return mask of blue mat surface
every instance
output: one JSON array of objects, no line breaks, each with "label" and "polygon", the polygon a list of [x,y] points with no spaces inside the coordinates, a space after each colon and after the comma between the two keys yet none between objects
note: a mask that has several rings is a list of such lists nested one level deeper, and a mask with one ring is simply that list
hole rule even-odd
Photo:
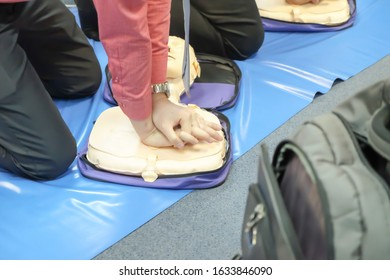
[{"label": "blue mat surface", "polygon": [[[75,161],[66,174],[56,180],[45,182],[36,182],[19,178],[0,169],[0,259],[90,259],[141,226],[189,193],[191,191],[161,190],[132,187],[94,181],[81,176]],[[335,79],[346,79],[358,73],[390,53],[390,32],[386,31],[390,23],[390,1],[382,0],[359,0],[357,7],[357,17],[353,27],[342,31],[319,33],[266,33],[264,45],[256,55],[246,61],[238,62],[242,72],[241,95],[235,107],[223,112],[231,121],[233,138],[234,158],[237,159],[283,123],[310,103],[317,92],[327,93]],[[55,101],[75,137],[80,148],[84,146],[92,127],[94,121],[101,112],[109,107],[102,99],[103,84],[94,97],[76,101]],[[103,69],[107,63],[107,57],[100,43],[92,42]]]}]

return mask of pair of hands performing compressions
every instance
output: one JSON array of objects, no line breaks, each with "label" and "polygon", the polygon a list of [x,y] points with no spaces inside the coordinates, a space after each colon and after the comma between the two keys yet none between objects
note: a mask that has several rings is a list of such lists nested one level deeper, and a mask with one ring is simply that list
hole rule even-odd
[{"label": "pair of hands performing compressions", "polygon": [[187,144],[195,144],[201,141],[211,142],[223,140],[223,138],[217,131],[221,131],[221,125],[204,120],[195,110],[190,107],[181,106],[169,101],[165,93],[156,93],[152,95],[153,105],[152,115],[145,120],[138,121],[134,120],[131,120],[134,127],[143,143],[150,146],[159,147],[163,147],[172,146],[181,149]]},{"label": "pair of hands performing compressions", "polygon": [[94,0],[98,16],[100,38],[108,57],[108,63],[112,78],[112,86],[114,97],[122,110],[130,120],[135,130],[144,144],[156,147],[167,147],[172,146],[179,149],[183,148],[186,144],[195,144],[201,141],[211,142],[224,140],[220,132],[221,126],[206,120],[197,113],[193,108],[179,105],[170,101],[164,92],[152,92],[152,86],[156,84],[163,84],[167,78],[168,46],[171,0],[118,0],[114,1],[100,0]]}]

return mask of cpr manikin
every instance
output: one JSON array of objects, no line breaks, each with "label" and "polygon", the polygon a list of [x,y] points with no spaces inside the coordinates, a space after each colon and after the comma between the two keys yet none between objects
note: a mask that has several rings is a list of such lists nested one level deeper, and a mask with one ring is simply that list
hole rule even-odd
[{"label": "cpr manikin", "polygon": [[[97,118],[91,133],[88,144],[87,159],[99,169],[121,174],[141,176],[146,182],[153,182],[161,175],[177,175],[216,170],[224,164],[227,147],[227,140],[210,143],[203,142],[193,145],[186,145],[182,150],[171,147],[159,148],[147,146],[141,142],[130,121],[117,105],[106,110]],[[167,79],[170,84],[170,100],[179,104],[180,97],[184,90],[184,86],[182,78],[182,68],[184,44],[184,40],[177,37],[169,37],[169,53]],[[200,73],[200,68],[193,49],[190,47],[191,85]],[[184,105],[180,106],[188,106],[199,113],[205,119],[211,122],[220,123],[219,119],[213,114],[194,105]],[[224,133],[219,130],[220,135]]]},{"label": "cpr manikin", "polygon": [[289,4],[284,0],[256,0],[260,15],[263,17],[287,22],[302,23],[312,23],[332,26],[341,24],[347,21],[350,17],[350,9],[348,0],[321,0],[319,4],[314,4],[310,3],[302,5],[293,5]]}]

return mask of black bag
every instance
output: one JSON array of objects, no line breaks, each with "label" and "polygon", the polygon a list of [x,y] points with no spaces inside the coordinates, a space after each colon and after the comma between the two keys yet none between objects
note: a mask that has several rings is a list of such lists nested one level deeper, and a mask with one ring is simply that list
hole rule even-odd
[{"label": "black bag", "polygon": [[303,124],[292,137],[279,143],[270,162],[266,145],[261,146],[258,182],[249,187],[241,239],[242,253],[236,258],[243,259],[390,259],[390,106],[389,102],[390,90],[390,80],[377,83],[363,90],[336,107],[333,111],[319,116]]}]

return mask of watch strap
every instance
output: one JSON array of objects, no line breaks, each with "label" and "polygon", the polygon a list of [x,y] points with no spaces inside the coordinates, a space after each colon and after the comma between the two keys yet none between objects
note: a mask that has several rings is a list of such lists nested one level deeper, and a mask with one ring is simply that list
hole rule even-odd
[{"label": "watch strap", "polygon": [[163,93],[167,95],[168,98],[170,95],[169,86],[168,82],[163,82],[165,83],[160,83],[154,84],[151,86],[153,95],[154,94],[157,93]]}]

